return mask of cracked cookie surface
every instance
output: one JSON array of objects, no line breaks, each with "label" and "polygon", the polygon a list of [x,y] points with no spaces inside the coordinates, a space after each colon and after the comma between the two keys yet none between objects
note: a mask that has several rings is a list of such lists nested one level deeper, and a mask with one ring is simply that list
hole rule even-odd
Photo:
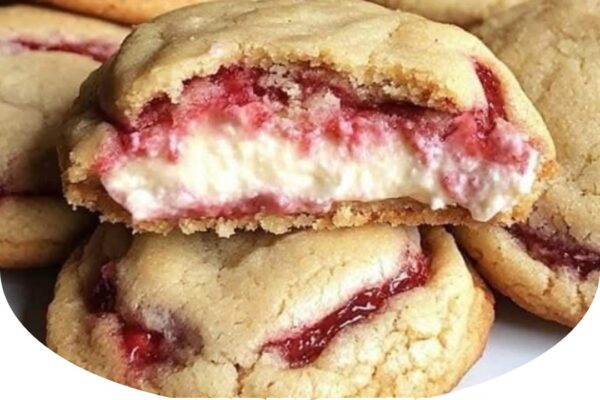
[{"label": "cracked cookie surface", "polygon": [[[526,231],[535,232],[536,238],[524,239],[500,229],[485,227],[458,230],[461,242],[480,265],[482,273],[488,277],[491,283],[525,308],[538,315],[571,326],[577,324],[589,307],[597,289],[600,265],[596,260],[600,252],[600,187],[600,137],[598,133],[600,106],[595,95],[600,88],[600,55],[596,45],[600,32],[598,28],[600,2],[592,0],[578,1],[552,1],[531,2],[486,22],[477,32],[499,57],[511,67],[525,90],[545,119],[556,145],[559,174],[535,205],[526,227]],[[565,254],[552,255],[552,246]],[[547,243],[542,245],[533,241]]]},{"label": "cracked cookie surface", "polygon": [[78,93],[79,87],[92,70],[101,65],[95,60],[104,58],[117,49],[128,30],[105,23],[65,13],[28,6],[0,6],[0,118],[0,208],[2,231],[0,235],[0,266],[11,267],[40,266],[62,262],[71,242],[92,223],[92,218],[83,212],[73,213],[61,197],[60,174],[55,150],[61,132],[58,127]]},{"label": "cracked cookie surface", "polygon": [[462,26],[470,26],[480,22],[487,18],[528,0],[369,0],[385,6],[419,14],[430,19],[447,23],[453,23]]},{"label": "cracked cookie surface", "polygon": [[[415,228],[392,228],[383,225],[319,232],[307,231],[285,235],[241,234],[225,240],[210,234],[183,235],[175,232],[165,237],[149,234],[132,237],[123,228],[102,226],[87,245],[72,256],[59,276],[55,298],[49,310],[48,345],[63,357],[99,375],[152,392],[173,396],[253,396],[350,397],[431,396],[449,391],[481,354],[493,319],[493,299],[480,280],[470,272],[450,235],[440,228],[420,232]],[[324,318],[393,276],[411,276],[404,264],[412,259],[406,255],[427,256],[428,279],[415,287],[386,299],[384,306],[358,323],[351,323],[339,330],[316,357],[301,365],[291,365],[273,345]],[[92,302],[94,310],[113,310],[108,313],[90,313],[90,292],[105,300]],[[144,344],[136,347],[136,356],[132,356],[131,343]]]}]

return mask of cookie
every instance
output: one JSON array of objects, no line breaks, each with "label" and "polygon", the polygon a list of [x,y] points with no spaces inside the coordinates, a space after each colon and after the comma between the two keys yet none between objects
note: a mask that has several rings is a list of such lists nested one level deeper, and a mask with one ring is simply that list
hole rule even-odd
[{"label": "cookie", "polygon": [[1,196],[0,201],[0,267],[20,268],[58,265],[65,260],[73,245],[94,223],[93,218],[83,211],[75,212],[65,204],[64,200],[58,197],[46,196]]},{"label": "cookie", "polygon": [[92,224],[92,217],[83,212],[73,213],[61,196],[60,174],[56,154],[56,147],[60,132],[59,126],[77,95],[81,84],[91,71],[100,65],[97,60],[104,60],[117,49],[128,30],[105,23],[64,13],[28,6],[0,6],[0,119],[0,261],[2,267],[42,266],[63,261],[72,241]]},{"label": "cookie", "polygon": [[536,1],[490,20],[480,28],[479,33],[501,59],[510,66],[545,119],[556,144],[560,173],[535,205],[534,210],[527,223],[519,224],[508,230],[487,226],[458,230],[458,238],[478,264],[482,273],[491,284],[526,309],[542,317],[570,326],[576,325],[588,309],[597,289],[600,269],[600,201],[597,182],[600,175],[600,135],[597,128],[600,123],[600,104],[595,94],[600,87],[600,55],[597,51],[596,39],[600,31],[600,1]]},{"label": "cookie", "polygon": [[24,5],[10,5],[0,7],[0,50],[1,54],[21,53],[30,50],[62,52],[81,55],[86,59],[90,58],[99,62],[104,62],[116,51],[129,30],[119,26],[94,19],[39,7]]},{"label": "cookie", "polygon": [[331,231],[300,231],[292,234],[242,233],[226,240],[205,232],[187,236],[176,231],[166,236],[147,234],[132,236],[122,227],[105,225],[98,229],[89,243],[70,258],[58,279],[54,301],[49,308],[47,343],[55,352],[78,365],[111,380],[159,394],[180,397],[396,397],[430,396],[450,391],[481,354],[493,319],[493,299],[482,282],[469,271],[451,236],[441,228],[423,230],[375,225]]},{"label": "cookie", "polygon": [[120,53],[87,81],[61,150],[65,194],[71,204],[99,210],[108,221],[126,223],[137,230],[164,233],[178,227],[187,233],[212,229],[227,237],[237,229],[262,229],[281,234],[295,227],[319,229],[355,226],[373,222],[416,225],[421,224],[468,223],[474,220],[508,223],[525,218],[553,164],[554,148],[544,124],[508,69],[475,37],[456,27],[434,23],[412,14],[396,12],[364,1],[314,1],[270,0],[252,2],[218,1],[175,11],[139,27],[125,42]]},{"label": "cookie", "polygon": [[487,18],[529,0],[369,0],[387,7],[406,11],[416,13],[433,20],[447,23],[451,23],[467,27],[481,22]]},{"label": "cookie", "polygon": [[114,21],[127,24],[135,24],[145,22],[160,15],[168,12],[188,5],[200,3],[209,0],[146,0],[142,1],[136,0],[36,0],[40,3],[49,4],[57,7]]}]

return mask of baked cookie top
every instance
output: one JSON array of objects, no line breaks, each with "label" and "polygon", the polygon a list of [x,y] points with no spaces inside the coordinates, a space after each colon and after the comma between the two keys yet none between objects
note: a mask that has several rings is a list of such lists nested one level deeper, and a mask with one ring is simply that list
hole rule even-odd
[{"label": "baked cookie top", "polygon": [[557,149],[557,160],[560,166],[559,176],[537,203],[528,224],[547,235],[569,236],[574,241],[600,251],[600,206],[598,182],[600,178],[600,104],[596,95],[600,89],[600,55],[597,44],[600,34],[600,2],[595,0],[549,0],[531,2],[488,21],[477,32],[499,57],[511,67],[526,92],[545,119]]},{"label": "baked cookie top", "polygon": [[74,256],[61,274],[50,316],[48,343],[56,352],[86,368],[120,382],[170,396],[415,396],[439,394],[450,389],[478,356],[492,320],[491,300],[471,275],[450,235],[439,228],[422,236],[416,228],[392,228],[381,224],[367,227],[326,232],[302,231],[287,235],[241,234],[226,240],[210,234],[183,235],[178,232],[165,236],[146,234],[132,237],[114,226],[101,228],[82,252]]},{"label": "baked cookie top", "polygon": [[59,133],[58,127],[77,94],[81,83],[100,64],[95,60],[104,60],[117,49],[128,30],[111,24],[69,14],[30,6],[0,6],[0,117],[0,191],[11,194],[59,193],[60,184],[59,173],[55,152]]},{"label": "baked cookie top", "polygon": [[369,0],[390,8],[395,8],[410,12],[416,13],[436,21],[451,23],[463,26],[470,26],[511,7],[529,0]]},{"label": "baked cookie top", "polygon": [[552,157],[553,147],[541,120],[506,67],[477,39],[458,28],[433,23],[407,13],[395,12],[361,0],[333,1],[266,0],[262,1],[221,1],[188,8],[165,15],[152,23],[138,27],[123,45],[117,57],[105,66],[102,73],[95,76],[101,85],[97,99],[112,118],[125,123],[138,116],[148,102],[163,93],[176,102],[181,93],[184,82],[194,77],[215,74],[220,67],[243,62],[253,65],[288,64],[296,62],[312,62],[327,65],[337,71],[349,74],[357,84],[381,83],[388,94],[415,104],[447,110],[473,109],[485,105],[487,101],[473,65],[474,60],[482,62],[497,74],[501,82],[509,117],[540,142],[548,158]]}]

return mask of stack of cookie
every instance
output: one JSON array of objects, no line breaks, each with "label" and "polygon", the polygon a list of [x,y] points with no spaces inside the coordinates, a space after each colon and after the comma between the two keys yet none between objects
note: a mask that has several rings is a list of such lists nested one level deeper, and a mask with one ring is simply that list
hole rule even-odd
[{"label": "stack of cookie", "polygon": [[404,397],[436,395],[450,390],[481,354],[493,319],[492,298],[466,262],[443,224],[474,224],[476,220],[505,225],[525,219],[554,163],[554,147],[542,120],[508,69],[478,39],[462,30],[358,0],[288,0],[236,1],[211,2],[167,14],[134,30],[117,55],[88,78],[65,128],[60,150],[64,192],[70,204],[98,211],[108,223],[124,224],[139,234],[133,235],[119,226],[102,226],[87,245],[73,255],[61,274],[49,316],[48,345],[67,359],[109,379],[168,396],[319,397]]},{"label": "stack of cookie", "polygon": [[[458,248],[453,232],[490,283],[535,314],[574,326],[583,315],[597,287],[600,253],[593,250],[597,232],[593,215],[594,146],[581,159],[582,143],[593,139],[594,118],[583,92],[589,81],[596,83],[595,52],[586,50],[593,28],[578,21],[600,11],[600,1],[531,1],[491,20],[477,30],[514,70],[517,76],[474,36],[461,29],[359,0],[218,0],[175,11],[135,28],[118,52],[87,78],[70,113],[51,111],[61,122],[58,144],[63,193],[69,204],[99,213],[104,223],[68,260],[59,277],[48,318],[48,346],[67,359],[108,379],[162,395],[193,397],[406,397],[438,395],[452,389],[482,353],[493,319],[493,297]],[[6,43],[12,57],[83,57],[63,53],[109,54],[101,29],[88,42],[64,14],[59,37],[49,41],[49,27],[37,42],[15,28]],[[590,61],[577,92],[569,84],[574,54],[580,66]],[[542,118],[516,80],[533,74],[537,79],[522,84],[545,118],[559,147],[557,165],[553,141]],[[13,12],[58,16],[57,12],[12,6],[0,12]],[[546,36],[545,24],[559,24],[566,41]],[[573,112],[560,107],[568,96],[587,105]],[[574,197],[572,206],[559,201],[565,192]],[[563,43],[560,51],[545,43]]]},{"label": "stack of cookie", "polygon": [[0,194],[0,265],[9,268],[40,267],[61,263],[77,241],[94,226],[94,218],[83,211],[73,212],[63,200],[61,194],[60,174],[56,153],[56,145],[61,135],[59,127],[78,93],[81,84],[89,74],[118,49],[128,30],[113,24],[51,10],[27,6],[0,7]]}]

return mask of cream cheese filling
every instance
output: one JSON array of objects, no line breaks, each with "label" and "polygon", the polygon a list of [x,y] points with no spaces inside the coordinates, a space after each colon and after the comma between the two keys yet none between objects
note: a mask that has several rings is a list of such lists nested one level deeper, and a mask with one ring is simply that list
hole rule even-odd
[{"label": "cream cheese filling", "polygon": [[[417,153],[400,139],[383,144],[372,145],[361,157],[347,155],[339,146],[323,140],[308,155],[299,151],[297,143],[268,131],[248,134],[232,123],[194,123],[178,145],[179,156],[175,162],[160,157],[125,157],[100,178],[110,196],[130,212],[135,221],[177,216],[194,209],[198,204],[219,205],[270,193],[290,199],[302,199],[323,205],[325,212],[333,201],[369,201],[408,197],[429,205],[434,211],[456,204],[469,210],[475,220],[487,221],[499,212],[513,207],[522,195],[531,191],[535,178],[537,155],[531,157],[524,173],[509,167],[472,158],[458,158],[433,148],[430,158],[433,162],[423,163]],[[454,171],[467,171],[469,176],[482,182],[480,190],[471,196],[456,196],[456,190],[461,191],[460,183],[456,189],[454,197],[463,197],[463,200],[454,199],[443,186],[441,176]]]}]

